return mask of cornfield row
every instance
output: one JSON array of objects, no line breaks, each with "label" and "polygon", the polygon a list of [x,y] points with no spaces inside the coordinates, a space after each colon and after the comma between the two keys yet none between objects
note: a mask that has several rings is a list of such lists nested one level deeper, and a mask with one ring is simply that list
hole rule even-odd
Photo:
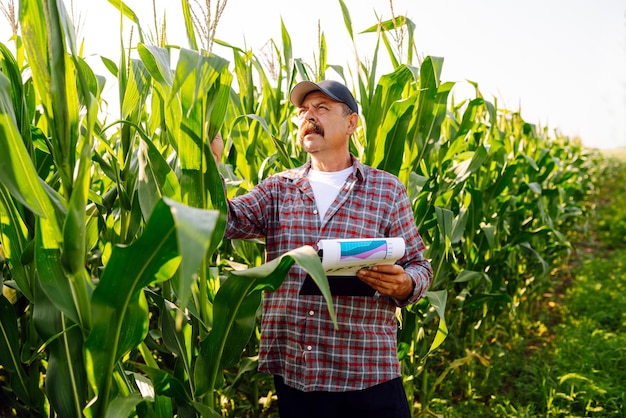
[{"label": "cornfield row", "polygon": [[[309,270],[329,295],[319,260],[310,248],[298,248],[265,265],[262,242],[222,241],[226,212],[220,173],[226,180],[230,196],[243,193],[266,176],[303,163],[307,157],[296,145],[294,111],[286,96],[297,80],[339,76],[354,89],[362,110],[360,125],[350,147],[361,161],[396,174],[405,183],[436,277],[426,299],[402,311],[399,350],[407,393],[415,402],[416,414],[425,414],[441,382],[455,373],[455,366],[442,371],[436,363],[443,358],[452,366],[482,358],[473,348],[485,342],[487,331],[501,316],[516,316],[536,299],[548,274],[568,253],[570,245],[565,231],[581,227],[592,186],[593,159],[579,144],[524,121],[519,113],[499,108],[475,87],[475,97],[456,104],[451,94],[454,83],[440,81],[443,58],[426,57],[418,61],[412,52],[414,23],[403,15],[371,27],[380,37],[371,66],[359,61],[350,69],[327,64],[325,36],[320,36],[319,61],[311,65],[293,57],[290,35],[283,26],[281,44],[275,44],[272,73],[254,53],[232,46],[229,59],[199,49],[190,3],[182,1],[190,46],[174,49],[141,41],[115,59],[103,58],[104,65],[119,85],[119,116],[102,115],[104,80],[81,57],[74,30],[61,0],[32,0],[19,2],[20,33],[12,40],[14,48],[0,43],[0,206],[3,295],[0,299],[0,403],[19,416],[110,416],[181,417],[264,416],[271,402],[269,381],[256,373],[257,320],[262,291],[277,288],[294,262]],[[227,140],[222,165],[216,167],[207,144],[219,131]],[[406,32],[406,60],[400,62],[391,34],[399,29]],[[386,50],[395,70],[377,75],[376,62]],[[348,36],[355,37],[348,10],[341,0]],[[121,2],[111,2],[130,18],[135,14]]]}]

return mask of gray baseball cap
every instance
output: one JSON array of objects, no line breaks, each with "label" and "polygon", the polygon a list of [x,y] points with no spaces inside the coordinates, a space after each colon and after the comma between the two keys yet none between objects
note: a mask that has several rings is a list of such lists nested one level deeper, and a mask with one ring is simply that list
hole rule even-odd
[{"label": "gray baseball cap", "polygon": [[297,107],[301,106],[307,94],[315,91],[319,91],[334,100],[346,104],[353,112],[358,114],[358,106],[351,92],[346,86],[339,82],[332,80],[323,80],[317,83],[306,81],[299,82],[292,90],[290,94],[290,101]]}]

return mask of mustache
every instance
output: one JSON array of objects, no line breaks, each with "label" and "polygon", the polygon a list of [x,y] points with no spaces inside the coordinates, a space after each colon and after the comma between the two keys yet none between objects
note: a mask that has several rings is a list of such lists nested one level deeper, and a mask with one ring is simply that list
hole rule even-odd
[{"label": "mustache", "polygon": [[301,123],[300,129],[301,137],[303,137],[311,133],[319,134],[319,135],[323,136],[324,134],[324,130],[322,126],[312,121],[306,120]]}]

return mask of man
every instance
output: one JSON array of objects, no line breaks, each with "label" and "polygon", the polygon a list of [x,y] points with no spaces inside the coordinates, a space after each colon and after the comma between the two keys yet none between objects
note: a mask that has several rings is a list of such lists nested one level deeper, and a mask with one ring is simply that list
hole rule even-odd
[{"label": "man", "polygon": [[[281,418],[411,417],[403,385],[396,349],[397,327],[395,315],[396,307],[403,307],[420,299],[432,281],[431,265],[423,258],[424,245],[416,229],[412,211],[405,188],[395,176],[361,164],[349,151],[349,141],[358,124],[358,109],[356,101],[347,87],[336,81],[326,80],[318,83],[306,81],[296,84],[290,95],[291,102],[297,107],[299,121],[298,140],[311,159],[305,165],[267,178],[245,195],[230,200],[226,238],[266,238],[266,260],[273,259],[288,251],[304,245],[316,246],[320,239],[401,237],[405,240],[406,252],[394,265],[380,265],[358,271],[357,277],[372,288],[372,296],[340,294],[333,297],[339,328],[335,330],[322,295],[302,291],[307,274],[296,265],[278,290],[264,295],[261,340],[259,351],[259,371],[273,373]],[[223,149],[222,138],[217,138],[211,146],[218,161]]]}]

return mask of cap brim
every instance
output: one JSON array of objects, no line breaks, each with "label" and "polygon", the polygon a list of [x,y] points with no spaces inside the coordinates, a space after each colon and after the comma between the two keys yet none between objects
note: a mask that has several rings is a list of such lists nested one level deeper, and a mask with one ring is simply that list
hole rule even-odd
[{"label": "cap brim", "polygon": [[290,99],[291,103],[297,107],[301,106],[306,96],[310,93],[314,91],[320,91],[326,94],[328,94],[319,87],[319,86],[312,82],[308,81],[302,81],[297,84],[292,90],[290,94]]}]

